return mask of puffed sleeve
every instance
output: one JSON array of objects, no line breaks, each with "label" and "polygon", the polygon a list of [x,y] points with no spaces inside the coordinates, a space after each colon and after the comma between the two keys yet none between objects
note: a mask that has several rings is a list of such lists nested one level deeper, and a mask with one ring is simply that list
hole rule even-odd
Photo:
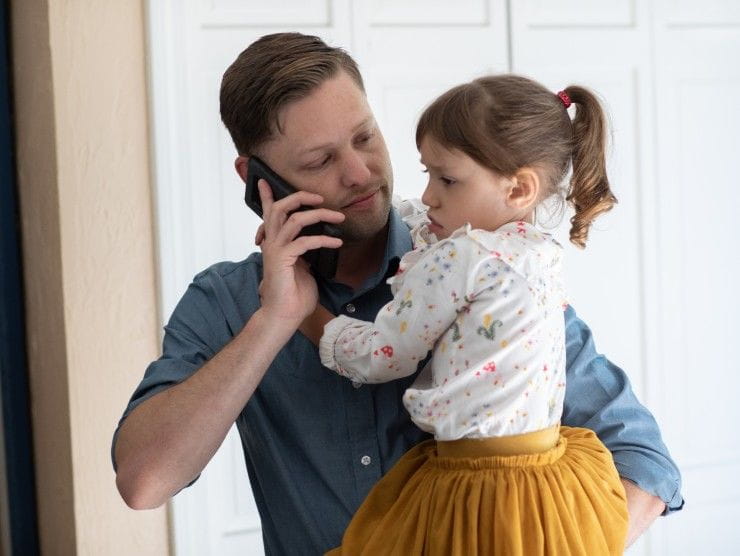
[{"label": "puffed sleeve", "polygon": [[432,348],[437,340],[454,322],[459,308],[464,303],[463,296],[468,287],[466,254],[458,248],[458,241],[442,241],[429,249],[404,273],[401,284],[396,276],[395,298],[380,310],[374,323],[350,318],[343,315],[327,323],[319,348],[322,364],[332,370],[357,382],[380,383],[411,375]]}]

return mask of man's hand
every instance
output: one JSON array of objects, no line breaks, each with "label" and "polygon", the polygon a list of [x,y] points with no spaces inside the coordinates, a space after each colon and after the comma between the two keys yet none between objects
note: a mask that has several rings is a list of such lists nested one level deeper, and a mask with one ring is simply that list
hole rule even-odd
[{"label": "man's hand", "polygon": [[665,504],[661,499],[641,489],[634,483],[626,479],[621,479],[627,498],[627,502],[629,518],[629,524],[625,548],[629,547],[633,543],[644,533],[653,522],[665,509]]},{"label": "man's hand", "polygon": [[227,433],[254,392],[275,356],[294,333],[304,318],[314,310],[318,296],[316,284],[300,255],[310,249],[322,247],[339,248],[341,240],[325,236],[296,237],[303,226],[320,221],[335,223],[343,221],[345,215],[326,209],[300,211],[287,216],[301,205],[318,205],[322,200],[321,196],[301,191],[274,203],[267,183],[260,182],[259,186],[264,212],[264,238],[262,242],[264,276],[260,289],[263,300],[262,307],[253,314],[239,333],[204,365],[185,380],[151,397],[135,408],[121,425],[115,446],[116,482],[122,497],[131,508],[140,509],[156,508],[197,477],[223,441]]},{"label": "man's hand", "polygon": [[323,208],[295,212],[302,205],[316,206],[324,200],[317,194],[301,191],[275,202],[268,184],[263,180],[259,180],[258,186],[263,209],[264,225],[258,233],[259,244],[263,255],[263,279],[260,289],[263,310],[273,318],[295,322],[296,327],[315,309],[318,298],[317,287],[305,261],[299,257],[309,250],[323,247],[336,249],[342,245],[342,240],[328,236],[297,236],[303,227],[322,221],[334,224],[341,223],[345,218],[342,213]]}]

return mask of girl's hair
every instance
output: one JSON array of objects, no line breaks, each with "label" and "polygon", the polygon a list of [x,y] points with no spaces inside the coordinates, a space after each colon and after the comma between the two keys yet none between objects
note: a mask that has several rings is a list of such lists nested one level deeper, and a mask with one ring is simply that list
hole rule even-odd
[{"label": "girl's hair", "polygon": [[[541,201],[559,192],[575,208],[575,214],[571,219],[570,241],[579,247],[584,248],[591,222],[599,215],[610,210],[617,201],[610,188],[606,173],[605,156],[607,133],[606,116],[596,96],[585,88],[571,85],[564,90],[576,108],[575,117],[572,122],[561,98],[533,80],[515,75],[499,75],[480,78],[449,90],[437,99],[424,111],[417,126],[416,141],[418,147],[426,136],[430,136],[444,147],[460,150],[481,164],[506,177],[512,177],[521,167],[535,168],[544,186]],[[560,186],[568,172],[572,160],[572,171],[569,187],[564,192]]]}]

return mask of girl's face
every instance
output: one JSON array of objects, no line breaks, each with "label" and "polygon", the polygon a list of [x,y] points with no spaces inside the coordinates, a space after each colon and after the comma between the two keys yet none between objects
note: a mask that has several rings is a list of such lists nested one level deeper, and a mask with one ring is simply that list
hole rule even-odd
[{"label": "girl's face", "polygon": [[458,150],[444,147],[427,135],[420,144],[421,161],[429,176],[427,186],[421,199],[423,203],[429,207],[428,216],[431,222],[429,229],[439,240],[448,237],[457,229],[469,222],[473,228],[492,231],[504,224],[516,219],[518,210],[506,204],[513,182],[477,162],[469,156]]}]

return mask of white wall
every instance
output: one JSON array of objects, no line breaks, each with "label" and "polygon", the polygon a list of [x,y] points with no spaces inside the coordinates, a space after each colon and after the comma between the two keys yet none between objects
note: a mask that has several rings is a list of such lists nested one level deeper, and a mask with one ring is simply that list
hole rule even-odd
[{"label": "white wall", "polygon": [[[412,134],[421,107],[451,85],[488,72],[514,71],[535,77],[556,91],[573,82],[589,86],[601,93],[612,116],[614,136],[608,168],[620,205],[596,224],[585,252],[567,248],[567,276],[573,305],[595,332],[598,347],[627,371],[637,392],[656,415],[672,452],[683,471],[688,508],[679,514],[662,520],[629,553],[634,554],[694,554],[703,548],[722,555],[740,547],[740,531],[733,523],[739,512],[740,442],[733,426],[740,422],[740,411],[734,401],[740,385],[737,317],[740,307],[732,282],[740,266],[732,240],[733,217],[740,205],[734,161],[740,141],[740,3],[717,0],[697,3],[681,0],[588,2],[584,0],[459,0],[455,2],[361,0],[259,2],[158,0],[149,2],[163,314],[167,317],[194,274],[209,264],[222,259],[240,260],[253,250],[252,240],[258,221],[241,203],[242,187],[233,170],[234,149],[218,118],[218,90],[222,73],[241,50],[264,33],[292,30],[321,35],[328,43],[346,47],[361,65],[371,102],[391,150],[398,194],[418,197],[424,187]],[[197,484],[174,501],[177,554],[243,554],[257,538],[258,517],[250,499],[239,441],[233,433]],[[565,224],[556,233],[567,244]]]}]

